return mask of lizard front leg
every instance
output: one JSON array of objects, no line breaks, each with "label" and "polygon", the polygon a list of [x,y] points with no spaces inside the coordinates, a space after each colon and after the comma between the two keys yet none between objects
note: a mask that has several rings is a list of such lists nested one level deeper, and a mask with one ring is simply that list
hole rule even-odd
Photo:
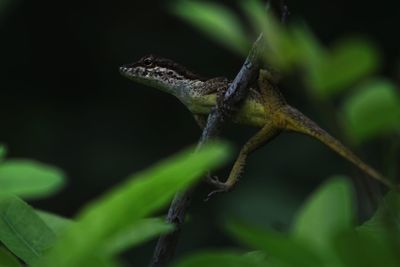
[{"label": "lizard front leg", "polygon": [[229,191],[233,188],[238,181],[248,157],[251,153],[271,140],[280,133],[280,129],[274,126],[271,122],[267,122],[259,131],[248,140],[242,148],[231,170],[228,178],[225,182],[221,182],[215,179],[211,180],[210,182],[219,189],[210,193],[209,197],[216,193]]}]

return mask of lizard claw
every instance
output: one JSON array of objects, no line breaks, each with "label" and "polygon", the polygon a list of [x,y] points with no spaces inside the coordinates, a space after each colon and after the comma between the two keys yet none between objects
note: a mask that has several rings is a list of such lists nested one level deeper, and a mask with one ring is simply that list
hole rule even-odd
[{"label": "lizard claw", "polygon": [[229,185],[221,181],[218,177],[219,176],[213,176],[209,174],[207,176],[207,180],[210,184],[216,188],[216,189],[209,193],[205,199],[203,200],[206,201],[207,201],[217,194],[227,192],[231,190],[232,186]]},{"label": "lizard claw", "polygon": [[209,174],[207,176],[207,181],[212,185],[219,187],[218,185],[221,184],[222,184],[222,183],[219,178],[218,176],[214,176]]},{"label": "lizard claw", "polygon": [[218,189],[211,192],[210,192],[204,200],[206,202],[210,200],[211,198],[220,193],[223,193],[228,192],[228,189],[224,188],[226,189]]}]

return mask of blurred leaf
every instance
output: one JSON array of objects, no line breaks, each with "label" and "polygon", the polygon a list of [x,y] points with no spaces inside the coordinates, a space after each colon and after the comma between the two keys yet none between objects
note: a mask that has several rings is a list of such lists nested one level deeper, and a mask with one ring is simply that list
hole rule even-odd
[{"label": "blurred leaf", "polygon": [[181,260],[177,263],[172,265],[174,267],[205,267],[203,266],[212,267],[219,267],[223,266],[236,267],[244,267],[242,266],[251,267],[265,267],[272,266],[265,261],[261,261],[252,257],[247,256],[242,253],[231,251],[219,251],[215,252],[204,252],[189,256]]},{"label": "blurred leaf", "polygon": [[177,15],[191,24],[218,42],[233,50],[242,54],[247,54],[247,51],[250,46],[247,40],[247,38],[242,26],[236,15],[226,8],[221,5],[215,3],[195,1],[178,1],[173,7],[173,12]]},{"label": "blurred leaf", "polygon": [[13,255],[3,247],[0,247],[0,267],[21,267],[21,265],[14,255]]},{"label": "blurred leaf", "polygon": [[139,221],[132,226],[125,229],[111,238],[105,245],[105,251],[110,254],[116,254],[122,252],[127,249],[139,244],[147,241],[162,234],[166,234],[174,229],[173,225],[166,223],[163,219],[155,218],[150,219],[144,219]]},{"label": "blurred leaf", "polygon": [[43,252],[52,246],[55,240],[55,235],[51,230],[28,204],[16,197],[2,197],[0,200],[0,241],[12,252],[27,263],[30,264],[39,259]]},{"label": "blurred leaf", "polygon": [[373,216],[367,221],[360,226],[355,229],[360,233],[370,236],[376,240],[376,242],[387,242],[387,240],[392,238],[400,240],[400,193],[393,191],[391,191],[383,198],[377,210]]},{"label": "blurred leaf", "polygon": [[[251,251],[244,254],[243,257],[250,258],[251,258],[252,261],[257,262],[261,264],[265,264],[268,262],[266,261],[271,262],[267,264],[272,264],[272,262],[271,261],[267,259],[267,257],[266,253],[262,251],[257,250],[255,251]],[[270,266],[275,266],[273,265],[272,265]]]},{"label": "blurred leaf", "polygon": [[310,72],[314,72],[320,62],[325,60],[327,56],[327,52],[325,48],[323,48],[319,42],[316,37],[308,27],[304,23],[296,25],[291,29],[291,33],[293,37],[292,44],[293,46],[294,44],[297,51],[298,58],[297,56],[295,63],[299,65],[303,65],[304,68]]},{"label": "blurred leaf", "polygon": [[362,86],[350,97],[346,101],[342,109],[344,126],[347,133],[355,142],[363,142],[384,134],[392,133],[400,130],[400,97],[395,87],[391,82],[382,79],[370,81]]},{"label": "blurred leaf", "polygon": [[370,236],[361,234],[353,231],[347,231],[342,233],[335,238],[335,245],[334,247],[338,256],[345,266],[358,267],[374,267],[378,266],[393,267],[399,266],[400,262],[400,258],[397,250],[390,246],[390,243],[386,242],[384,243],[378,242]]},{"label": "blurred leaf", "polygon": [[7,153],[7,151],[6,146],[5,146],[1,144],[0,145],[0,162],[4,159]]},{"label": "blurred leaf", "polygon": [[36,210],[36,212],[39,216],[50,228],[54,233],[58,236],[64,232],[67,228],[71,226],[74,222],[70,219],[65,218],[55,214],[44,211]]},{"label": "blurred leaf", "polygon": [[130,178],[126,182],[110,191],[84,209],[78,217],[77,223],[71,226],[43,261],[35,265],[40,267],[53,266],[56,261],[58,267],[75,266],[88,266],[84,264],[88,259],[93,258],[95,253],[117,234],[131,226],[138,221],[165,206],[176,192],[184,189],[193,183],[209,170],[218,166],[227,160],[229,150],[227,146],[222,143],[214,143],[207,146],[194,154],[192,149],[188,150]]},{"label": "blurred leaf", "polygon": [[322,266],[322,263],[318,255],[308,247],[308,245],[301,242],[300,241],[281,234],[269,231],[258,229],[240,224],[236,223],[230,223],[228,226],[228,230],[239,240],[249,246],[263,251],[271,258],[285,264],[285,266],[309,267],[316,266]]},{"label": "blurred leaf", "polygon": [[29,160],[8,160],[0,165],[0,194],[14,194],[23,197],[35,198],[47,196],[60,189],[64,182],[64,175],[60,170],[54,167]]},{"label": "blurred leaf", "polygon": [[298,239],[308,241],[313,247],[318,248],[322,251],[328,248],[332,240],[337,234],[352,227],[354,219],[353,203],[351,186],[347,179],[339,176],[331,179],[316,191],[305,204],[298,214],[293,230],[293,236]]},{"label": "blurred leaf", "polygon": [[352,85],[356,81],[363,77],[364,77],[376,70],[379,64],[379,56],[377,50],[373,47],[367,41],[359,39],[349,39],[342,41],[335,46],[327,57],[321,57],[321,61],[314,61],[314,65],[309,65],[309,81],[310,87],[318,96],[326,98],[334,95],[342,91]]},{"label": "blurred leaf", "polygon": [[289,70],[298,61],[299,51],[292,37],[287,30],[284,29],[276,19],[271,12],[269,12],[261,1],[257,0],[249,0],[247,1],[242,1],[242,7],[254,28],[258,32],[262,32],[265,40],[266,48],[264,52],[264,58],[267,63],[271,63],[274,67],[283,70]]}]

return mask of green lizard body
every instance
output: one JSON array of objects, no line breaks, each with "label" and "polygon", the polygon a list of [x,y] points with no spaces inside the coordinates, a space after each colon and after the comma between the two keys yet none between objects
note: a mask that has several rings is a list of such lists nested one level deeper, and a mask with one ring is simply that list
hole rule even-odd
[{"label": "green lizard body", "polygon": [[[248,95],[233,119],[235,123],[261,128],[242,148],[225,184],[214,179],[212,183],[222,190],[229,190],[236,184],[249,154],[272,139],[283,131],[292,131],[308,135],[320,141],[372,177],[390,187],[394,186],[390,181],[362,161],[347,148],[299,111],[287,104],[285,100],[275,85],[270,80],[270,75],[265,71],[260,71],[257,88],[250,88]],[[197,75],[178,64],[170,60],[149,55],[132,64],[125,65],[120,68],[121,74],[134,81],[159,89],[175,96],[189,109],[201,126],[213,107],[217,104],[219,96],[227,90],[231,82],[227,79],[221,77],[210,79],[205,79]]]}]

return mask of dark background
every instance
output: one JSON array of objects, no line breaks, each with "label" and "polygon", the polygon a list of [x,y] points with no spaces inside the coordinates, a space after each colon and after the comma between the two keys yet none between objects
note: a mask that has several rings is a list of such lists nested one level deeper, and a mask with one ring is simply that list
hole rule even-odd
[{"label": "dark background", "polygon": [[[73,216],[84,204],[120,182],[129,175],[196,142],[200,133],[191,116],[176,99],[154,89],[135,84],[119,75],[118,66],[136,60],[145,54],[152,53],[171,58],[206,76],[225,76],[233,78],[244,58],[231,53],[172,15],[168,10],[168,1],[106,1],[102,0],[34,1],[12,0],[0,14],[0,51],[1,55],[0,74],[0,141],[8,145],[10,158],[31,158],[63,168],[68,177],[68,186],[58,194],[44,200],[32,202],[34,206],[67,216]],[[319,143],[304,136],[285,134],[254,154],[250,159],[240,184],[235,191],[217,197],[207,204],[202,201],[210,189],[203,185],[198,191],[192,207],[190,221],[184,230],[179,253],[196,249],[222,246],[231,248],[235,243],[225,235],[221,226],[226,218],[240,218],[246,221],[279,229],[288,229],[296,211],[309,193],[326,178],[334,174],[347,174],[355,177],[360,176],[350,165]],[[399,38],[398,34],[400,7],[397,1],[288,1],[293,18],[301,18],[306,21],[323,43],[328,45],[342,37],[352,34],[360,34],[369,38],[381,49],[383,60],[381,74],[398,81]],[[319,110],[301,86],[286,86],[283,91],[288,100],[334,134],[340,137],[340,131]],[[388,144],[387,140],[377,140],[366,145],[359,151],[366,160],[379,169],[383,169],[382,157]],[[224,135],[239,146],[255,131],[229,125]],[[154,242],[126,254],[132,261],[144,265],[149,260]],[[363,217],[368,215],[368,205],[362,202]],[[232,1],[224,1],[229,5],[237,8]]]}]

